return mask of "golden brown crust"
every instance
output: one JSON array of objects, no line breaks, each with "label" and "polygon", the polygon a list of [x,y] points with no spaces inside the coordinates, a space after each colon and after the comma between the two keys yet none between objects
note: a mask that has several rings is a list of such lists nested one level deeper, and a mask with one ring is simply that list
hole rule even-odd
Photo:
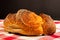
[{"label": "golden brown crust", "polygon": [[34,35],[47,34],[45,35],[49,34],[53,34],[56,30],[56,28],[52,18],[48,15],[44,14],[37,15],[33,12],[25,9],[22,9],[18,10],[18,12],[14,14],[11,14],[11,13],[7,15],[7,16],[4,21],[4,30],[8,32],[17,33],[27,35]]},{"label": "golden brown crust", "polygon": [[50,35],[56,32],[56,26],[52,18],[50,18],[52,17],[48,15],[43,13],[40,13],[40,15],[43,19],[45,21],[42,27],[43,27],[44,34],[49,35]]},{"label": "golden brown crust", "polygon": [[[16,33],[18,33],[26,35],[38,35],[43,34],[43,29],[41,24],[43,24],[42,18],[34,13],[34,12],[24,10],[20,10],[15,14],[8,14],[6,18],[5,19],[4,23],[5,27],[4,26],[5,30],[6,31]],[[23,11],[23,14],[21,14],[22,12],[20,11]],[[26,20],[27,20],[27,21],[26,22]],[[7,24],[8,24],[8,25],[7,26]]]}]

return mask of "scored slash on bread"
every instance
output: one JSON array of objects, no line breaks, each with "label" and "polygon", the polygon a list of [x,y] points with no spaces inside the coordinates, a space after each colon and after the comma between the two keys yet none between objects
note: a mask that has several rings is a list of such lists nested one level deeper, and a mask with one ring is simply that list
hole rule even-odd
[{"label": "scored slash on bread", "polygon": [[[53,34],[56,30],[56,28],[52,18],[45,14],[42,14],[38,15],[31,11],[25,9],[21,9],[19,10],[18,11],[18,12],[14,14],[8,14],[4,21],[4,30],[8,32],[17,33],[25,35],[37,35],[44,34],[48,35],[49,34]],[[50,22],[50,20],[51,20],[51,21]]]}]

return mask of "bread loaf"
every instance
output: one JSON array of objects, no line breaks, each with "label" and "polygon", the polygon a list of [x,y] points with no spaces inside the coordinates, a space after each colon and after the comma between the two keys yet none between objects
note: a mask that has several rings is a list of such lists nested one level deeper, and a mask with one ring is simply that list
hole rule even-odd
[{"label": "bread loaf", "polygon": [[21,9],[16,12],[18,13],[13,14],[9,13],[6,17],[4,21],[4,30],[8,32],[17,33],[25,35],[39,35],[44,34],[48,35],[49,34],[53,34],[56,30],[56,28],[52,18],[49,16],[45,14],[43,14],[37,15],[36,13],[29,10],[23,9]]}]

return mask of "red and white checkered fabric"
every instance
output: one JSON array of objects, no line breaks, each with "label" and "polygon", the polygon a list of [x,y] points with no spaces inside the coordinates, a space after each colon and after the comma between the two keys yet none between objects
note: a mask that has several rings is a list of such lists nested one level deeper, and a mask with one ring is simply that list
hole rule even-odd
[{"label": "red and white checkered fabric", "polygon": [[9,33],[4,31],[3,25],[3,21],[5,20],[0,20],[0,40],[60,40],[60,21],[55,20],[54,23],[55,21],[56,27],[56,33],[52,35],[48,36],[40,36],[34,37],[22,36],[17,35],[13,34],[9,34]]}]

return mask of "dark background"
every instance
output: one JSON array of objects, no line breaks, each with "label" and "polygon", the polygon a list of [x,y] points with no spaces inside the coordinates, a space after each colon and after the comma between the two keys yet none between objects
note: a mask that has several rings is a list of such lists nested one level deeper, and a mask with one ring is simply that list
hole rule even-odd
[{"label": "dark background", "polygon": [[0,19],[4,19],[8,13],[15,13],[20,9],[25,8],[23,9],[28,9],[37,13],[38,14],[41,12],[45,12],[45,13],[50,15],[50,17],[51,15],[53,19],[60,20],[60,0],[0,0]]}]

